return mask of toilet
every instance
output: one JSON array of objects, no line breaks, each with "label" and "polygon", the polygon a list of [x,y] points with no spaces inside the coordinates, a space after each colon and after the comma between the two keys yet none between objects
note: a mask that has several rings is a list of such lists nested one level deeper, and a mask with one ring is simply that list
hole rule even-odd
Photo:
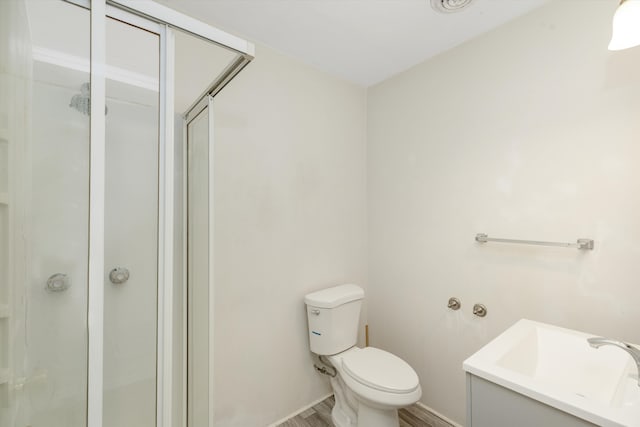
[{"label": "toilet", "polygon": [[411,405],[418,401],[422,393],[417,374],[404,360],[386,351],[372,347],[360,348],[356,346],[360,313],[364,292],[358,285],[346,284],[329,288],[306,295],[304,299],[307,308],[310,348],[312,352],[322,357],[323,361],[328,361],[336,369],[336,375],[330,379],[335,398],[335,403],[332,413],[333,422],[338,427],[399,427],[398,409]]}]

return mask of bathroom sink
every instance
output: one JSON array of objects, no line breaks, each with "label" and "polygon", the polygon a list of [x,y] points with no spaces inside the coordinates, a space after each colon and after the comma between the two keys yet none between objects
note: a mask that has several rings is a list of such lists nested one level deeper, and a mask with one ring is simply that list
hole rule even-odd
[{"label": "bathroom sink", "polygon": [[593,335],[528,320],[522,319],[465,361],[463,367],[465,371],[558,409],[598,425],[607,426],[640,426],[640,390],[636,365],[627,352],[607,345],[596,349],[589,346],[587,339]]}]

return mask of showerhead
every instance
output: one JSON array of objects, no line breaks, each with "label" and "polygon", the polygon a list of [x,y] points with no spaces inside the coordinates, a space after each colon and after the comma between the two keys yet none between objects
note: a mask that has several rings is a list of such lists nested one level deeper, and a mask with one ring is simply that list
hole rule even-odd
[{"label": "showerhead", "polygon": [[[91,113],[90,83],[84,83],[81,87],[81,93],[74,95],[71,99],[69,106],[85,115],[90,115]],[[105,116],[107,113],[107,108],[105,105]]]},{"label": "showerhead", "polygon": [[84,83],[81,87],[81,93],[74,95],[71,99],[69,106],[74,109],[86,115],[90,115],[90,83]]}]

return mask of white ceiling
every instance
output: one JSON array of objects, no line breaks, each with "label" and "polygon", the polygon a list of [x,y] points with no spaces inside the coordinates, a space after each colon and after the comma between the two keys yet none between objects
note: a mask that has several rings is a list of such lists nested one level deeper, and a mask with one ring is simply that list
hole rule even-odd
[{"label": "white ceiling", "polygon": [[158,0],[163,4],[229,32],[269,46],[297,58],[320,69],[364,86],[375,84],[389,77],[540,6],[548,0],[474,0],[469,7],[460,12],[449,14],[436,13],[431,7],[430,0]]}]

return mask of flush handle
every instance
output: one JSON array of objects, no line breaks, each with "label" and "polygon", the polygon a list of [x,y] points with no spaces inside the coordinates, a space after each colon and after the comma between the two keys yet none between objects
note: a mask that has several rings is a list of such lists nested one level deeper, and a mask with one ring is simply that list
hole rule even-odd
[{"label": "flush handle", "polygon": [[316,309],[312,309],[311,311],[310,309],[310,313],[316,315],[320,315],[320,310]]}]

